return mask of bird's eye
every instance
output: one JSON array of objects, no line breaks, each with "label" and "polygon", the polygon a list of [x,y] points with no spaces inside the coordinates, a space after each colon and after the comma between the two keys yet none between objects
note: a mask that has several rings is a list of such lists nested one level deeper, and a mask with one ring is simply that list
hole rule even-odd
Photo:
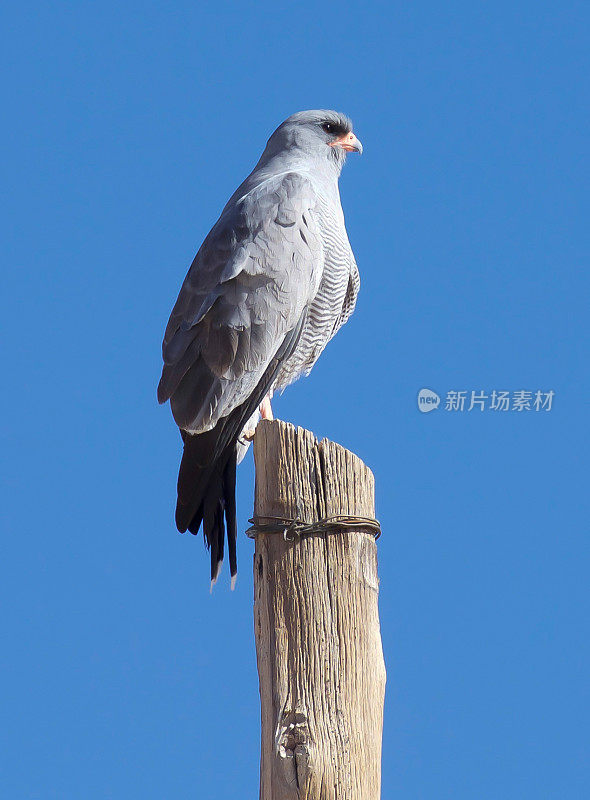
[{"label": "bird's eye", "polygon": [[326,133],[331,134],[335,132],[335,126],[331,123],[327,122],[322,125],[323,129]]}]

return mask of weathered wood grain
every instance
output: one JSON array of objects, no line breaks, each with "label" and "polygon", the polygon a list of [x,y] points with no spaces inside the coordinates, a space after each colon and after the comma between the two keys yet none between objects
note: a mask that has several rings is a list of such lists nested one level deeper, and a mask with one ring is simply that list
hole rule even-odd
[{"label": "weathered wood grain", "polygon": [[[376,800],[380,797],[381,751],[385,674],[378,614],[377,548],[372,534],[360,531],[314,534],[287,541],[278,533],[257,534],[254,560],[255,630],[262,712],[261,800]],[[258,425],[254,442],[256,470],[255,515],[314,521],[333,514],[374,517],[374,476],[358,457],[326,439],[319,443],[310,432],[280,421],[263,421]]]}]

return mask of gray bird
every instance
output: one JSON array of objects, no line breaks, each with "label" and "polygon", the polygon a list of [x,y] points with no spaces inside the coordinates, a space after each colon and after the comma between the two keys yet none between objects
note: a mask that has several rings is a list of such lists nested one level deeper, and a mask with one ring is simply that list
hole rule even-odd
[{"label": "gray bird", "polygon": [[254,170],[231,197],[198,252],[186,276],[166,328],[162,349],[164,364],[157,395],[160,404],[168,400],[185,444],[178,478],[176,522],[179,531],[197,534],[202,523],[211,558],[211,580],[215,583],[222,564],[226,526],[232,587],[237,573],[235,480],[237,463],[244,454],[259,416],[271,418],[270,396],[304,374],[308,374],[326,345],[353,312],[360,283],[357,266],[348,240],[337,182],[348,151],[363,152],[348,117],[333,111],[317,110],[294,113],[275,130]]}]

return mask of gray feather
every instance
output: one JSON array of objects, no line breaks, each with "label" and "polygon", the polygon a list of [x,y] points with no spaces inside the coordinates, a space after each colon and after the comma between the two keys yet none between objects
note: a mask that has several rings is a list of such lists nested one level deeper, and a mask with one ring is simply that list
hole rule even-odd
[{"label": "gray feather", "polygon": [[200,249],[186,277],[166,330],[163,346],[164,367],[159,389],[159,400],[171,398],[172,410],[179,426],[193,433],[207,431],[249,396],[288,332],[294,329],[314,296],[322,276],[324,253],[319,226],[313,223],[318,197],[309,179],[297,173],[288,173],[262,181],[233,204],[229,204]]}]

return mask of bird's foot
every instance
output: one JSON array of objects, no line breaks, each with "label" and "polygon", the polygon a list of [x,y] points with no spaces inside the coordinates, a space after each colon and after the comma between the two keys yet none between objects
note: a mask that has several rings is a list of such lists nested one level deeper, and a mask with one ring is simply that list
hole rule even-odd
[{"label": "bird's foot", "polygon": [[260,413],[262,419],[273,420],[274,418],[272,410],[271,403],[270,395],[267,395],[263,400],[260,406]]},{"label": "bird's foot", "polygon": [[255,435],[255,428],[247,428],[249,429],[244,429],[242,433],[240,438],[244,439],[246,441],[252,441]]}]

